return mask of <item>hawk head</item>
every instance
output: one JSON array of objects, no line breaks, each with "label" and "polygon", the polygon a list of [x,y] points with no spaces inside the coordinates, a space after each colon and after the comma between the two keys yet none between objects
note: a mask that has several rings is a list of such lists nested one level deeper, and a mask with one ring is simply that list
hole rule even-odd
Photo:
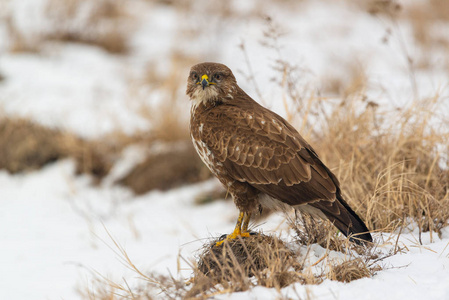
[{"label": "hawk head", "polygon": [[195,65],[191,68],[187,83],[187,88],[186,93],[193,102],[193,105],[196,106],[201,103],[205,104],[209,103],[215,105],[219,103],[225,102],[233,99],[233,94],[237,91],[238,87],[234,76],[231,70],[226,66],[222,64],[209,62],[206,62]]}]

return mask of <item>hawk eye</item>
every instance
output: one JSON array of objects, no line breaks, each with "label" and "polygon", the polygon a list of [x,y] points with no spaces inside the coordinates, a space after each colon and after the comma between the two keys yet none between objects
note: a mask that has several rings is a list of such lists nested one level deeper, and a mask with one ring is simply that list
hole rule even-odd
[{"label": "hawk eye", "polygon": [[191,75],[192,79],[195,81],[197,81],[199,78],[198,74],[195,72],[194,71]]},{"label": "hawk eye", "polygon": [[219,81],[223,79],[223,74],[219,73],[215,73],[213,76],[213,79]]}]

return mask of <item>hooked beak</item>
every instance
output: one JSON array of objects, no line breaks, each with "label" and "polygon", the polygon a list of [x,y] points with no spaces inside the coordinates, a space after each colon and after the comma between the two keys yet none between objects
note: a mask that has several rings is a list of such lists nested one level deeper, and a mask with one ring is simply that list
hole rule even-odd
[{"label": "hooked beak", "polygon": [[206,74],[202,76],[201,84],[203,89],[204,90],[206,86],[209,86],[210,82],[209,84],[209,79],[207,75]]},{"label": "hooked beak", "polygon": [[209,85],[209,84],[208,80],[204,78],[203,80],[202,78],[201,84],[204,91],[205,87]]},{"label": "hooked beak", "polygon": [[208,75],[204,74],[201,78],[201,81],[196,83],[198,84],[197,85],[201,84],[204,91],[205,87],[206,87],[210,85],[214,85],[215,83],[209,81]]}]

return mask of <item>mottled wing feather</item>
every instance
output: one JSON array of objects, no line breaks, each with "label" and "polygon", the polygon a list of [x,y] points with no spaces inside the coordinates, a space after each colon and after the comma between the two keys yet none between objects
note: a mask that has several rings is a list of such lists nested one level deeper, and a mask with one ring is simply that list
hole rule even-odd
[{"label": "mottled wing feather", "polygon": [[293,206],[308,203],[320,202],[318,203],[333,201],[336,195],[337,189],[335,185],[329,182],[331,180],[322,178],[313,168],[311,176],[313,179],[290,186],[281,183],[277,184],[259,184],[254,186],[266,194],[283,202]]},{"label": "mottled wing feather", "polygon": [[[331,200],[335,199],[336,187],[326,169],[317,158],[313,150],[290,124],[274,113],[259,106],[257,111],[246,110],[233,106],[223,106],[215,108],[208,113],[202,133],[202,137],[215,157],[222,163],[228,175],[230,175],[236,180],[250,184],[271,196],[292,205],[296,205],[324,199]],[[302,195],[300,200],[297,195]]]}]

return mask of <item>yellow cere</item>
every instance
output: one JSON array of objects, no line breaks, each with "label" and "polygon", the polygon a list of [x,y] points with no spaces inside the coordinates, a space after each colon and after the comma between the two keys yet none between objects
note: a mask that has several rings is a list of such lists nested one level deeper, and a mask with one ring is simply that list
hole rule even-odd
[{"label": "yellow cere", "polygon": [[200,81],[195,84],[200,85],[203,80],[206,80],[209,86],[210,85],[214,85],[217,83],[210,82],[209,79],[208,75],[204,74],[204,76],[203,74]]}]

